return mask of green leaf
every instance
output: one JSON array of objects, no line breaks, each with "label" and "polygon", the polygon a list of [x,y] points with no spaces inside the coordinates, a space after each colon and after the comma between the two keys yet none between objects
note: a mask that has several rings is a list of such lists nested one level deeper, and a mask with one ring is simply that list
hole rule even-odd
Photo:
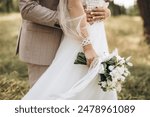
[{"label": "green leaf", "polygon": [[79,52],[77,55],[77,57],[74,63],[74,64],[78,64],[87,65],[87,61],[85,57],[85,54],[83,52]]},{"label": "green leaf", "polygon": [[104,74],[100,74],[100,80],[101,82],[106,81],[107,81],[107,80]]},{"label": "green leaf", "polygon": [[111,81],[112,81],[112,77],[110,75],[106,78]]}]

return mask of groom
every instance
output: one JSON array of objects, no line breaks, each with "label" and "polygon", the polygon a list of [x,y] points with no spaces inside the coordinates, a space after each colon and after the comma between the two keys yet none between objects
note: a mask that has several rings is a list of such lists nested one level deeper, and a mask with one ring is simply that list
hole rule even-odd
[{"label": "groom", "polygon": [[[58,15],[57,8],[59,1],[60,0],[19,0],[19,4],[20,10],[22,17],[22,24],[19,36],[18,37],[17,49],[16,53],[18,54],[19,52],[19,57],[23,62],[27,63],[28,68],[29,82],[31,88],[41,75],[45,72],[48,67],[52,62],[54,58],[61,41],[62,33],[63,35],[62,31],[59,26],[57,16]],[[87,12],[87,19],[89,23],[92,23],[97,20],[103,20],[110,16],[110,10],[106,8],[105,9],[101,8],[96,8],[91,12]]]}]

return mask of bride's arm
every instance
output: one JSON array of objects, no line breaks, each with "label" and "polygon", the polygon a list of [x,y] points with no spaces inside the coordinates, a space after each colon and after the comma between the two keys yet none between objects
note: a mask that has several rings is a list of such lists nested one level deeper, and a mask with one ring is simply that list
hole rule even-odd
[{"label": "bride's arm", "polygon": [[72,18],[76,18],[82,16],[84,16],[81,21],[80,24],[80,31],[83,37],[85,38],[89,36],[88,33],[88,31],[86,27],[87,27],[88,23],[87,22],[85,10],[84,11],[83,5],[81,1],[82,0],[68,0],[68,10],[71,17]]},{"label": "bride's arm", "polygon": [[[89,38],[88,28],[87,30],[88,23],[86,17],[85,11],[84,10],[83,5],[81,1],[82,0],[68,0],[68,10],[71,18],[76,18],[81,16],[85,16],[81,19],[80,26],[80,32],[82,37],[81,40],[81,41],[85,40],[84,41]],[[96,56],[97,58],[97,55],[94,49],[93,48],[92,44],[90,43],[88,44],[87,44],[84,46],[83,47],[84,52],[89,63],[90,65],[91,63]]]}]

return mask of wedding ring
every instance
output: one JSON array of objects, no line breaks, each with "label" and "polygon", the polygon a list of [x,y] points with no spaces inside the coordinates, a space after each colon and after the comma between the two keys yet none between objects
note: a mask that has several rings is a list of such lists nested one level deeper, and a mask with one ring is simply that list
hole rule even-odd
[{"label": "wedding ring", "polygon": [[105,16],[102,16],[102,19],[105,19]]}]

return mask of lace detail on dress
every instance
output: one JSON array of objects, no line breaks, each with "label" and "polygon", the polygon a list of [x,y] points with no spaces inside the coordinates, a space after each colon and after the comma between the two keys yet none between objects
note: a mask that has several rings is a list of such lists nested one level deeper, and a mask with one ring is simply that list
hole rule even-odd
[{"label": "lace detail on dress", "polygon": [[105,2],[105,0],[82,0],[83,5],[87,7],[87,10],[91,10],[95,8],[96,7],[108,7],[109,3]]}]

